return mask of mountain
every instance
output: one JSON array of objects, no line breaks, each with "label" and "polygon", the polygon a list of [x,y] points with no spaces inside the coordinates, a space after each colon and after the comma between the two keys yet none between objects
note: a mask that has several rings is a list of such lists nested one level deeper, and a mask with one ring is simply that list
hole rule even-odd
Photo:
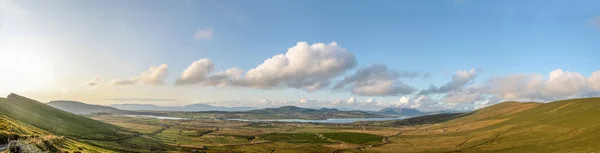
[{"label": "mountain", "polygon": [[407,116],[419,116],[427,114],[427,113],[422,112],[418,110],[409,108],[386,108],[376,112],[381,114],[390,115]]},{"label": "mountain", "polygon": [[122,114],[127,114],[129,115],[138,114],[137,112],[117,109],[112,107],[97,105],[86,104],[86,103],[74,101],[51,101],[46,104],[58,109],[76,114],[86,114],[101,113]]},{"label": "mountain", "polygon": [[361,111],[340,111],[336,109],[316,109],[304,108],[293,106],[283,106],[278,108],[267,108],[258,110],[254,110],[245,112],[211,112],[219,115],[224,118],[235,119],[318,119],[341,118],[374,118],[391,117],[384,115],[377,114]]},{"label": "mountain", "polygon": [[9,127],[0,127],[0,139],[6,140],[6,133],[10,137],[37,138],[43,138],[43,140],[56,137],[56,139],[65,139],[68,141],[61,141],[66,144],[59,144],[54,147],[73,145],[71,142],[88,146],[94,146],[120,152],[146,152],[152,150],[164,150],[170,148],[152,139],[141,137],[139,133],[128,130],[121,127],[95,120],[58,109],[37,101],[15,94],[11,94],[5,98],[0,98],[0,117],[4,122],[11,123]]},{"label": "mountain", "polygon": [[155,111],[184,111],[188,112],[201,111],[245,111],[254,110],[257,108],[247,107],[226,107],[214,106],[206,104],[194,104],[183,106],[160,106],[149,104],[114,104],[109,106],[123,110],[134,110]]}]

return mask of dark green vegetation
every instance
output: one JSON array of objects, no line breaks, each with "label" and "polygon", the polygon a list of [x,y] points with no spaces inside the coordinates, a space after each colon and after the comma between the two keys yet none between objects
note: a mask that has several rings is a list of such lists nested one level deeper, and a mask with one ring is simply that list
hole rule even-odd
[{"label": "dark green vegetation", "polygon": [[224,119],[302,119],[315,120],[333,118],[373,118],[392,117],[390,116],[383,115],[360,111],[340,111],[336,109],[315,109],[303,108],[292,106],[285,106],[277,108],[269,108],[257,110],[248,111],[244,112],[224,112],[220,111],[198,112],[178,112],[168,113],[167,115],[175,117],[186,117],[190,118],[207,117],[211,117],[213,114],[215,118]]},{"label": "dark green vegetation", "polygon": [[267,134],[259,135],[260,139],[276,142],[300,143],[328,143],[330,142],[320,137],[313,133],[269,133]]},{"label": "dark green vegetation", "polygon": [[334,132],[332,133],[323,133],[323,136],[333,140],[345,142],[355,144],[375,144],[383,141],[384,136],[380,136],[371,134],[362,133],[348,132]]},{"label": "dark green vegetation", "polygon": [[46,104],[55,108],[75,114],[86,114],[101,113],[122,114],[132,115],[136,114],[140,114],[140,113],[132,111],[122,110],[116,109],[116,108],[98,105],[93,105],[75,101],[51,101]]}]

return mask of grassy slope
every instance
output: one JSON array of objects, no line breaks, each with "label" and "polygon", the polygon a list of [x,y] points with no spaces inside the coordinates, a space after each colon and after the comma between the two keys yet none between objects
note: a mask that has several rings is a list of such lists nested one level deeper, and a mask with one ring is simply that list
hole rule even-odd
[{"label": "grassy slope", "polygon": [[0,114],[4,115],[6,119],[22,123],[28,127],[33,127],[43,132],[54,134],[58,136],[64,136],[75,141],[82,141],[92,145],[121,152],[146,152],[152,150],[162,150],[170,148],[152,139],[145,137],[135,137],[135,133],[120,127],[66,112],[28,98],[12,95],[8,98],[0,98]]},{"label": "grassy slope", "polygon": [[401,135],[396,137],[389,137],[392,143],[379,147],[366,149],[370,152],[387,152],[391,151],[400,152],[446,152],[450,151],[459,152],[596,152],[600,150],[600,146],[594,144],[600,140],[600,98],[585,98],[559,101],[544,104],[538,103],[528,103],[506,102],[485,108],[468,115],[443,123],[419,128],[405,129]]},{"label": "grassy slope", "polygon": [[[113,151],[104,149],[91,145],[87,144],[71,139],[57,137],[50,133],[46,131],[11,118],[6,116],[1,110],[0,113],[0,144],[6,144],[8,139],[13,139],[11,140],[19,139],[23,139],[27,138],[31,143],[39,142],[44,140],[55,139],[49,141],[56,142],[61,142],[53,145],[59,147],[63,151],[76,151],[94,153],[109,153]],[[0,98],[0,101],[5,101],[5,98]]]},{"label": "grassy slope", "polygon": [[116,126],[73,114],[60,110],[39,102],[22,97],[18,97],[20,100],[8,99],[0,100],[0,111],[9,117],[29,124],[52,133],[64,136],[81,139],[110,140],[120,139],[132,136],[132,133],[122,128]]}]

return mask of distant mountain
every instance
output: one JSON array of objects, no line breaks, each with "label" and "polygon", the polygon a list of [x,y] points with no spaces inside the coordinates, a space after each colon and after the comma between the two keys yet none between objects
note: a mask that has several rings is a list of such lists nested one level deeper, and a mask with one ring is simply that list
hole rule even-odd
[{"label": "distant mountain", "polygon": [[61,110],[76,114],[85,114],[102,113],[123,114],[139,114],[133,111],[123,110],[122,110],[115,108],[106,106],[87,104],[82,102],[74,101],[51,101],[45,104]]},{"label": "distant mountain", "polygon": [[338,109],[334,108],[322,108],[318,110],[322,111],[340,111]]},{"label": "distant mountain", "polygon": [[408,116],[419,116],[424,115],[429,113],[422,112],[418,110],[409,108],[386,108],[376,112],[378,113],[387,115],[391,115]]},{"label": "distant mountain", "polygon": [[111,105],[109,106],[124,110],[134,110],[155,111],[186,111],[190,112],[199,111],[245,111],[254,110],[257,108],[247,107],[228,107],[214,106],[206,104],[202,104],[200,103],[198,104],[194,104],[183,106],[160,106],[149,104],[117,104]]},{"label": "distant mountain", "polygon": [[316,109],[304,108],[293,106],[285,106],[277,108],[268,108],[243,112],[209,112],[216,114],[222,118],[237,119],[318,119],[341,118],[372,118],[391,117],[386,115],[377,114],[361,111],[340,111],[334,108],[328,108]]}]

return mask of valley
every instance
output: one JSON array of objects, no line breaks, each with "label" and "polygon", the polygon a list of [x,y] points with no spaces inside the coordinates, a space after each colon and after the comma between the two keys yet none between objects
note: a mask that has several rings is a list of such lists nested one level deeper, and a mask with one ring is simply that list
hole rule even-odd
[{"label": "valley", "polygon": [[[194,117],[185,120],[165,119],[132,116],[124,114],[100,113],[77,115],[62,111],[28,98],[12,94],[5,99],[0,99],[0,118],[2,122],[0,129],[1,140],[17,140],[43,151],[96,152],[321,152],[496,152],[592,152],[600,149],[592,143],[600,141],[600,125],[596,122],[600,117],[600,98],[576,99],[544,103],[505,102],[471,112],[447,114],[435,114],[409,118],[401,120],[375,121],[363,121],[347,123],[283,122],[271,121],[251,122],[222,119],[217,117],[219,112],[180,112]],[[283,108],[269,111],[287,111],[291,112],[314,111],[294,108]],[[178,112],[160,112],[172,116]],[[242,114],[254,114],[249,111]],[[1,141],[5,146],[8,141]]]}]

